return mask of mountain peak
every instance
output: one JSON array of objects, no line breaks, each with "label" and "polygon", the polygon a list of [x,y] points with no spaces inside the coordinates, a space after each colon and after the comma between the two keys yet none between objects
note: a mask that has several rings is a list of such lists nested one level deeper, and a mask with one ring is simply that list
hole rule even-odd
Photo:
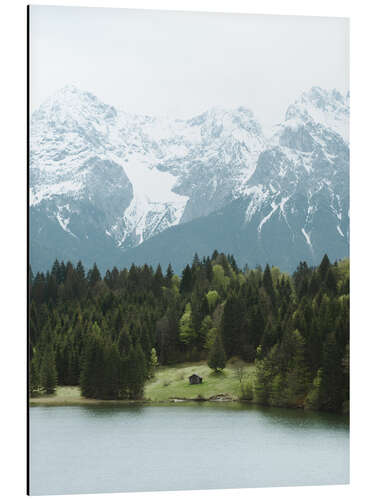
[{"label": "mountain peak", "polygon": [[343,137],[346,142],[348,142],[349,134],[349,92],[345,95],[341,94],[337,89],[323,89],[317,86],[313,86],[309,91],[303,92],[299,98],[291,105],[287,108],[285,119],[302,121],[304,123],[311,123],[320,124],[329,128]]},{"label": "mountain peak", "polygon": [[68,84],[54,92],[43,104],[49,104],[55,102],[62,102],[66,105],[69,105],[72,101],[87,100],[95,102],[99,102],[98,98],[93,94],[87,91],[85,91],[73,84]]},{"label": "mountain peak", "polygon": [[72,120],[77,123],[92,122],[96,122],[99,116],[106,118],[110,118],[116,115],[116,111],[113,107],[102,102],[93,94],[87,91],[82,90],[73,84],[68,84],[58,90],[43,102],[39,108],[33,112],[32,119],[40,123],[46,120],[53,120],[54,123],[67,123]]},{"label": "mountain peak", "polygon": [[313,86],[309,91],[305,92],[301,96],[300,101],[306,103],[311,103],[316,107],[325,110],[328,108],[336,108],[347,105],[347,98],[343,95],[336,89],[323,89],[318,86]]},{"label": "mountain peak", "polygon": [[39,107],[43,106],[44,104],[49,102],[63,99],[69,96],[77,95],[76,96],[87,93],[74,84],[67,84],[63,86],[53,90],[49,95],[44,98]]},{"label": "mountain peak", "polygon": [[58,92],[69,93],[82,93],[82,90],[74,84],[70,83],[71,84],[67,84],[63,87],[58,90]]}]

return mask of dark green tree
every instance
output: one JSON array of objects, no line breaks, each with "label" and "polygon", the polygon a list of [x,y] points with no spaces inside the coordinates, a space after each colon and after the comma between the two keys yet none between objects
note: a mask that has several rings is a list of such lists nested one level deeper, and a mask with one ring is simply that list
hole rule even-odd
[{"label": "dark green tree", "polygon": [[40,364],[39,353],[34,351],[33,356],[29,363],[29,391],[31,395],[32,395],[39,391],[40,387],[41,387],[40,372]]},{"label": "dark green tree", "polygon": [[51,344],[48,344],[45,348],[42,359],[41,364],[40,373],[40,377],[41,385],[47,394],[53,394],[55,391],[57,383],[57,374],[55,362],[55,354]]},{"label": "dark green tree", "polygon": [[180,284],[180,292],[183,294],[188,294],[192,291],[193,285],[193,276],[192,271],[190,265],[187,265],[184,269],[182,273],[182,278]]},{"label": "dark green tree", "polygon": [[213,370],[217,372],[223,370],[226,365],[226,356],[221,337],[220,332],[218,332],[215,340],[213,344],[209,353],[208,362],[208,366]]},{"label": "dark green tree", "polygon": [[269,265],[267,264],[264,271],[263,276],[263,286],[264,288],[271,300],[272,305],[275,306],[275,300],[276,302],[275,293],[272,277]]},{"label": "dark green tree", "polygon": [[101,275],[96,263],[94,263],[93,268],[88,271],[88,275],[87,276],[88,280],[88,284],[92,287],[98,282],[101,280]]},{"label": "dark green tree", "polygon": [[136,347],[131,346],[126,362],[126,384],[128,392],[129,399],[138,399],[142,397],[143,393],[144,386],[147,376],[147,365],[145,356],[139,343],[137,343]]}]

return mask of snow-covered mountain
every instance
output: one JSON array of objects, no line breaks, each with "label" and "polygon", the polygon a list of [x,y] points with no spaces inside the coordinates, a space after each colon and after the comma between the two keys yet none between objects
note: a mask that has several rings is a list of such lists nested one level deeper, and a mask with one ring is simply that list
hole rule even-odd
[{"label": "snow-covered mountain", "polygon": [[[154,237],[169,239],[173,226],[184,227],[199,219],[212,221],[210,215],[229,210],[233,203],[244,208],[235,220],[239,232],[251,233],[251,241],[258,242],[258,264],[270,256],[269,245],[280,246],[271,235],[283,234],[283,241],[294,246],[302,241],[301,256],[306,254],[314,263],[324,246],[329,250],[339,235],[339,247],[348,248],[348,192],[349,160],[348,137],[349,99],[336,91],[326,91],[315,86],[287,109],[285,121],[277,125],[273,137],[266,139],[258,122],[251,111],[242,107],[232,110],[215,108],[188,120],[180,120],[133,115],[103,103],[91,94],[69,85],[47,100],[32,116],[30,127],[30,226],[31,262],[36,269],[47,269],[56,257],[73,260],[81,259],[89,265],[96,260],[103,268],[144,254],[143,247],[152,249]],[[240,251],[249,262],[253,260],[248,247]],[[327,208],[328,218],[321,214],[323,207]],[[328,224],[329,231],[322,231],[322,224]],[[159,260],[164,261],[169,255],[160,255]],[[331,253],[344,253],[333,248]]]}]

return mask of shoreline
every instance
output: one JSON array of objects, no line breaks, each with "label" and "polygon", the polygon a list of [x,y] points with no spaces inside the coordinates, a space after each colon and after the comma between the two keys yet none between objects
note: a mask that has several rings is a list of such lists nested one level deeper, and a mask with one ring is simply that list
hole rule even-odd
[{"label": "shoreline", "polygon": [[38,396],[28,398],[28,408],[37,407],[52,407],[75,406],[158,406],[160,405],[171,406],[187,404],[227,404],[227,405],[236,404],[267,408],[275,408],[297,410],[308,413],[324,413],[336,415],[349,416],[350,412],[348,410],[340,412],[322,412],[318,410],[308,409],[301,407],[274,407],[261,404],[252,400],[241,399],[230,394],[218,394],[208,398],[198,397],[189,398],[179,397],[171,397],[167,399],[159,400],[146,399],[131,400],[119,399],[115,400],[86,398],[80,395],[79,388],[73,385],[76,394],[72,395],[63,395],[59,394]]},{"label": "shoreline", "polygon": [[86,405],[141,405],[191,403],[191,402],[200,403],[210,402],[215,403],[253,403],[249,400],[242,400],[230,394],[220,394],[212,396],[208,398],[198,397],[193,398],[173,397],[163,400],[140,399],[136,400],[120,399],[111,400],[107,399],[100,399],[86,398],[80,395],[75,395],[63,396],[55,394],[50,396],[45,395],[28,398],[29,407],[34,406],[63,406]]},{"label": "shoreline", "polygon": [[204,403],[223,404],[240,404],[258,407],[269,408],[275,408],[297,410],[309,413],[324,413],[336,415],[349,416],[350,411],[334,412],[322,412],[318,410],[308,409],[301,407],[272,407],[267,405],[263,405],[252,400],[240,399],[231,395],[226,395],[225,399],[222,394],[208,398],[191,398],[173,397],[166,400],[152,400],[148,399],[128,400],[118,400],[95,399],[87,398],[80,396],[62,397],[55,394],[49,396],[29,397],[28,402],[29,409],[37,406],[48,407],[81,406],[147,406],[169,405],[172,406],[191,403],[200,404]]}]

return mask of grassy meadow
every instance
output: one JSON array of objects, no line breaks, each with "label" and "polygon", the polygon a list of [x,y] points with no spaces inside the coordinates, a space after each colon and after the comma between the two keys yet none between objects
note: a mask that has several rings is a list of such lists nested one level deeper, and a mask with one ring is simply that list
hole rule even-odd
[{"label": "grassy meadow", "polygon": [[[194,399],[200,397],[207,399],[220,394],[229,394],[236,400],[240,395],[240,381],[237,367],[242,366],[243,373],[247,377],[253,379],[254,373],[254,365],[246,364],[228,363],[226,368],[221,372],[215,373],[207,366],[206,362],[194,363],[186,363],[159,368],[155,373],[155,377],[146,384],[145,389],[145,399],[153,401],[165,401],[169,399]],[[203,383],[195,385],[190,385],[188,378],[194,372],[203,378]]]},{"label": "grassy meadow", "polygon": [[[255,369],[254,365],[241,363],[236,360],[228,362],[226,368],[221,372],[213,372],[207,365],[205,361],[193,363],[184,363],[175,365],[159,367],[156,371],[154,377],[145,384],[144,399],[151,402],[163,402],[175,399],[194,399],[201,398],[208,399],[215,396],[224,394],[229,398],[238,399],[241,394],[240,376],[243,381],[253,381]],[[102,401],[95,399],[89,399],[82,396],[78,386],[58,386],[54,394],[48,395],[42,395],[30,398],[30,404],[63,405],[92,403],[97,404]],[[202,384],[190,385],[188,377],[195,373],[203,378]]]}]

